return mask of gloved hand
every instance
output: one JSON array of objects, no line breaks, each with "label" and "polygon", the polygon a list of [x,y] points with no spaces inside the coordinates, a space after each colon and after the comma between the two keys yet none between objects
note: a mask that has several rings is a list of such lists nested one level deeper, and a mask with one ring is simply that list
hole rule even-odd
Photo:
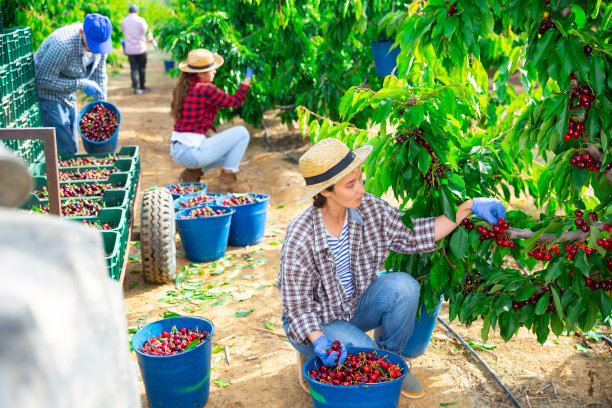
[{"label": "gloved hand", "polygon": [[[335,366],[343,363],[346,359],[347,355],[347,351],[346,346],[342,344],[338,341],[338,347],[336,351],[332,347],[333,343],[324,336],[322,336],[313,341],[314,350],[316,354],[326,366]],[[340,354],[337,354],[339,350]]]},{"label": "gloved hand", "polygon": [[247,68],[247,72],[246,70],[245,78],[249,78],[253,77],[253,75],[254,73],[252,68],[248,67]]},{"label": "gloved hand", "polygon": [[91,80],[87,80],[86,83],[85,92],[87,96],[91,96],[97,94],[102,94],[102,91],[100,87],[95,81]]},{"label": "gloved hand", "polygon": [[499,199],[493,198],[484,198],[474,198],[472,203],[471,210],[474,214],[485,219],[485,220],[491,224],[496,225],[498,218],[505,218],[506,214],[506,209]]}]

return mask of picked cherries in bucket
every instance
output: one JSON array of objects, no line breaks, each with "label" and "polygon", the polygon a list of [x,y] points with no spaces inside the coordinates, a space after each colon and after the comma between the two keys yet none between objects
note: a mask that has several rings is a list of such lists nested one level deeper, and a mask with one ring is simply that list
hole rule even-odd
[{"label": "picked cherries in bucket", "polygon": [[239,205],[248,204],[252,203],[256,201],[252,196],[246,195],[236,195],[227,198],[223,200],[222,205],[227,206]]},{"label": "picked cherries in bucket", "polygon": [[[361,351],[356,354],[348,354],[344,363],[335,367],[328,367],[322,364],[317,370],[316,365],[314,369],[310,370],[309,375],[314,381],[333,385],[346,386],[356,386],[361,383],[372,384],[392,381],[401,377],[404,374],[398,364],[391,363],[383,356],[377,356],[376,352],[367,352]],[[328,353],[336,352],[340,352],[340,342],[334,341]],[[333,349],[335,344],[338,349]]]},{"label": "picked cherries in bucket", "polygon": [[185,185],[177,184],[175,185],[174,185],[169,188],[171,193],[180,195],[196,193],[197,192],[204,190],[205,187],[201,185],[197,184],[193,184]]},{"label": "picked cherries in bucket", "polygon": [[179,216],[179,219],[186,219],[206,217],[210,216],[214,216],[223,214],[223,211],[219,210],[214,210],[211,208],[207,206],[208,207],[197,208],[190,211],[187,216]]},{"label": "picked cherries in bucket", "polygon": [[209,332],[196,329],[194,330],[183,327],[177,330],[175,325],[169,333],[165,331],[156,337],[149,338],[139,350],[145,354],[156,356],[166,356],[178,354],[189,350],[205,342]]},{"label": "picked cherries in bucket", "polygon": [[80,122],[80,130],[84,137],[95,142],[102,142],[111,138],[118,126],[118,118],[117,113],[107,108],[102,103],[94,106],[92,110],[82,115]]}]

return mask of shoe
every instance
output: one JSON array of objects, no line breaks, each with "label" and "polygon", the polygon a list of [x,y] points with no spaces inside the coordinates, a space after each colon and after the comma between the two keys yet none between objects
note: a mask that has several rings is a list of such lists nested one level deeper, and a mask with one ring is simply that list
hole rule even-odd
[{"label": "shoe", "polygon": [[189,169],[185,168],[179,175],[178,178],[179,182],[199,182],[204,173],[202,171],[200,168],[193,169]]},{"label": "shoe", "polygon": [[151,91],[151,89],[149,88],[144,87],[146,88],[141,88],[139,89],[140,93],[147,93]]},{"label": "shoe", "polygon": [[304,377],[302,368],[308,359],[306,358],[302,358],[302,354],[300,352],[296,351],[298,363],[297,366],[299,371],[298,376],[299,382],[302,388],[308,393],[310,393],[307,383]]},{"label": "shoe", "polygon": [[408,371],[402,383],[401,394],[406,397],[416,399],[420,398],[424,396],[424,391],[422,386],[418,378]]},{"label": "shoe", "polygon": [[134,90],[134,94],[142,94],[143,92],[143,90],[141,89],[135,88]]},{"label": "shoe", "polygon": [[245,193],[249,190],[237,183],[237,173],[230,170],[222,169],[219,178],[219,182],[218,193]]}]

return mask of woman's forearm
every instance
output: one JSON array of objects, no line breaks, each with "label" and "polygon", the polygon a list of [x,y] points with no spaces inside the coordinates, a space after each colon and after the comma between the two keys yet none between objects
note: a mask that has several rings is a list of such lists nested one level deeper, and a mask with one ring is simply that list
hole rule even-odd
[{"label": "woman's forearm", "polygon": [[435,218],[434,223],[434,239],[437,241],[445,237],[451,233],[461,222],[461,221],[471,213],[472,200],[468,200],[458,206],[456,214],[456,219],[454,222],[444,215],[441,215]]},{"label": "woman's forearm", "polygon": [[308,335],[308,338],[311,342],[312,344],[318,338],[324,335],[324,333],[323,332],[319,330],[315,330]]}]

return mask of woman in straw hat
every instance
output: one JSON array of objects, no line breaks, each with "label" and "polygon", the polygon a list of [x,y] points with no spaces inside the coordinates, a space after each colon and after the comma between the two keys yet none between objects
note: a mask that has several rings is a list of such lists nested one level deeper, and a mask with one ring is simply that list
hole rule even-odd
[{"label": "woman in straw hat", "polygon": [[236,175],[239,169],[239,165],[249,143],[250,136],[245,126],[236,126],[216,134],[214,123],[220,107],[236,107],[242,105],[246,96],[253,72],[251,68],[247,69],[244,81],[234,95],[226,94],[213,84],[217,68],[223,64],[223,58],[217,54],[205,49],[195,49],[188,54],[187,60],[179,64],[181,72],[178,83],[173,92],[173,98],[171,106],[171,115],[175,122],[171,138],[171,156],[176,163],[186,168],[179,176],[179,180],[185,182],[197,182],[206,171],[219,165],[223,165],[219,180],[219,192],[238,192],[237,179]]},{"label": "woman in straw hat", "polygon": [[[436,242],[451,233],[462,219],[472,212],[492,223],[505,216],[506,209],[499,200],[491,198],[478,198],[466,201],[457,207],[456,221],[443,216],[412,219],[414,228],[409,230],[401,221],[403,212],[375,196],[364,192],[361,166],[372,150],[372,146],[365,146],[353,152],[340,140],[328,138],[317,143],[300,158],[299,167],[307,185],[297,203],[313,198],[313,204],[289,224],[282,249],[278,283],[281,293],[284,328],[291,343],[298,352],[301,385],[306,389],[301,369],[306,360],[316,354],[327,365],[341,364],[346,358],[346,345],[381,349],[411,357],[422,354],[427,347],[437,315],[437,310],[432,316],[422,313],[420,322],[415,322],[421,286],[407,273],[380,274],[389,251],[404,253],[428,253],[438,248]],[[415,399],[425,395],[422,386],[415,376],[409,372],[402,384],[402,394]],[[333,340],[341,341],[340,353],[327,354]],[[379,333],[373,341],[365,332],[379,328]],[[415,324],[429,326],[430,329],[415,328]]]}]

